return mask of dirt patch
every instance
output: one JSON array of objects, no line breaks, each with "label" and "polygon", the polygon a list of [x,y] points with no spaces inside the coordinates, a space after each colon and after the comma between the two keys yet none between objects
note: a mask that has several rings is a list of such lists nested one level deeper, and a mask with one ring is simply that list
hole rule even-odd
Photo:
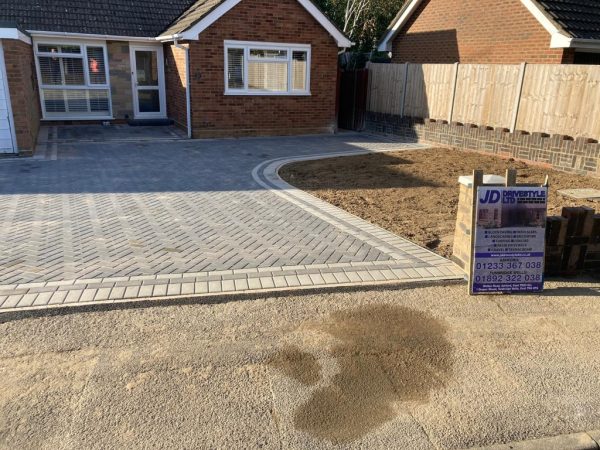
[{"label": "dirt patch", "polygon": [[[445,328],[443,324],[424,313],[406,308],[387,306],[371,306],[335,313],[325,323],[308,326],[316,331],[326,333],[336,340],[330,352],[339,366],[339,372],[313,392],[309,400],[295,411],[294,418],[295,427],[316,437],[336,443],[345,443],[356,439],[396,417],[398,401],[427,401],[430,390],[442,387],[451,375],[452,346],[445,337]],[[286,358],[286,364],[275,364],[283,373],[299,380],[312,379],[315,372],[313,364],[306,364],[307,357],[302,351],[296,349],[291,352],[293,357]]]},{"label": "dirt patch", "polygon": [[503,175],[508,168],[519,169],[518,181],[524,183],[542,183],[547,173],[550,177],[549,215],[560,215],[563,206],[577,206],[586,205],[600,210],[600,203],[569,200],[556,192],[561,189],[574,188],[591,188],[600,189],[600,179],[574,175],[529,165],[519,161],[509,160],[473,152],[436,148],[333,158],[296,163],[283,167],[279,174],[291,184],[364,219],[429,248],[446,257],[451,256],[458,200],[458,176],[471,174],[474,168],[484,169],[485,173]]}]

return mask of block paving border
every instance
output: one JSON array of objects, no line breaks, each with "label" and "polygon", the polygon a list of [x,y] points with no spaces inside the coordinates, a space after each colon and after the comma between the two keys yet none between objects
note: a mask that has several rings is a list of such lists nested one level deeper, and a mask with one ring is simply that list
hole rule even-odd
[{"label": "block paving border", "polygon": [[[292,162],[373,153],[373,150],[359,150],[351,152],[335,153],[268,160],[257,166],[252,172],[253,179],[260,185],[346,232],[353,235],[389,256],[389,261],[358,262],[240,269],[200,272],[54,281],[7,285],[0,286],[0,312],[78,305],[102,304],[129,301],[188,296],[201,297],[222,294],[281,291],[292,289],[300,289],[432,281],[447,281],[464,279],[464,272],[452,262],[432,252],[317,198],[288,184],[279,177],[278,172],[281,167]],[[405,144],[407,149],[427,148],[419,144]]]}]

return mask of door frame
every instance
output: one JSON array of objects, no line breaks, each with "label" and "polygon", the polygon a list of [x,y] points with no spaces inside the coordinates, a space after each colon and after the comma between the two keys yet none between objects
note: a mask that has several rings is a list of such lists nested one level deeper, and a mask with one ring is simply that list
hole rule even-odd
[{"label": "door frame", "polygon": [[2,41],[0,39],[0,74],[2,75],[2,79],[0,83],[0,89],[4,89],[7,112],[7,117],[9,128],[10,136],[11,134],[12,151],[0,152],[6,154],[14,153],[18,153],[18,148],[17,143],[15,126],[12,108],[10,93],[8,82],[8,78],[6,68],[4,56],[4,50]]},{"label": "door frame", "polygon": [[[132,88],[134,119],[162,119],[167,118],[165,80],[163,45],[130,45],[131,84]],[[160,112],[139,112],[138,89],[136,71],[137,71],[135,55],[135,51],[157,51],[157,66],[159,82],[158,87],[159,94]]]}]

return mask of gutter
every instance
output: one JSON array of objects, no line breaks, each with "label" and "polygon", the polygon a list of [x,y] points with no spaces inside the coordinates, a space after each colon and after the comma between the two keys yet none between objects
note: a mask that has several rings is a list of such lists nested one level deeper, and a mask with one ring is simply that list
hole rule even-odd
[{"label": "gutter", "polygon": [[115,35],[97,34],[76,33],[64,32],[41,31],[33,30],[27,30],[27,33],[34,37],[59,38],[64,38],[69,39],[78,38],[83,40],[87,39],[96,40],[118,41],[141,42],[152,42],[156,43],[157,39],[153,37],[120,36]]},{"label": "gutter", "polygon": [[173,38],[174,38],[173,42],[175,47],[179,49],[183,49],[185,52],[186,78],[186,107],[187,129],[187,134],[189,139],[193,138],[192,137],[192,130],[191,107],[191,94],[190,90],[191,82],[190,84],[191,73],[190,69],[189,46],[183,46],[178,42],[179,36],[174,34]]},{"label": "gutter", "polygon": [[552,35],[550,48],[573,48],[582,50],[586,50],[592,52],[600,52],[600,40],[592,39],[574,38],[558,33]]}]

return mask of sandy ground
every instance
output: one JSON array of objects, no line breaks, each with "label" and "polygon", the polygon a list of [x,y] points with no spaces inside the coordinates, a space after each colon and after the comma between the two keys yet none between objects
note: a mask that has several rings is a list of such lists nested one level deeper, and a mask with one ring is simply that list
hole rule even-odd
[{"label": "sandy ground", "polygon": [[465,285],[298,293],[275,297],[260,297],[220,303],[168,302],[0,315],[0,448],[11,449],[149,448],[288,448],[453,449],[548,436],[600,428],[600,285],[591,283],[548,284],[548,293],[538,296],[495,296],[467,297]]},{"label": "sandy ground", "polygon": [[412,150],[319,160],[296,163],[283,167],[279,174],[291,184],[362,218],[429,248],[446,257],[451,255],[459,192],[458,179],[460,175],[470,175],[475,168],[483,169],[485,173],[504,175],[507,168],[516,168],[519,172],[519,183],[543,183],[547,173],[550,177],[549,215],[560,215],[564,206],[590,206],[600,211],[600,203],[570,200],[558,194],[557,190],[571,188],[591,188],[600,189],[600,179],[579,176],[528,165],[522,162],[464,151],[436,148],[438,149]]}]

